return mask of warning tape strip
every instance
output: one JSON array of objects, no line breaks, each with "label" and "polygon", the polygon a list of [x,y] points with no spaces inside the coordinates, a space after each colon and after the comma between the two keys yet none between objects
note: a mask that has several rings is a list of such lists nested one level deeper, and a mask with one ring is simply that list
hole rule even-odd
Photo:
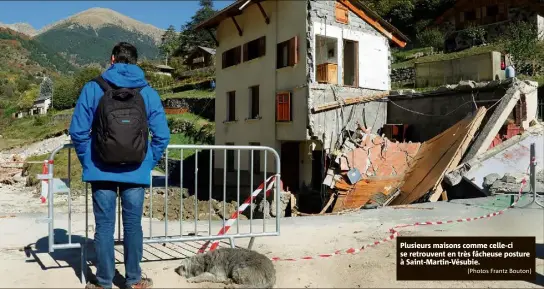
[{"label": "warning tape strip", "polygon": [[[265,192],[265,196],[268,197],[270,193],[272,187],[276,178],[275,174],[274,176],[269,177],[266,181],[260,184],[258,188],[245,200],[243,204],[238,207],[238,210],[233,213],[230,218],[226,221],[224,225],[218,233],[218,236],[224,235],[237,220],[238,216],[245,210],[256,196],[262,191],[265,186],[265,183],[267,184]],[[209,245],[210,241],[208,241],[199,249],[198,253],[203,253]],[[210,252],[214,250],[219,246],[219,240],[213,242],[210,248]]]},{"label": "warning tape strip", "polygon": [[[289,258],[271,257],[271,261],[287,261],[310,260],[325,258],[341,255],[356,254],[361,252],[368,248],[374,247],[380,244],[392,241],[399,236],[399,232],[396,229],[411,227],[433,225],[439,225],[455,223],[467,222],[489,218],[497,216],[502,214],[516,205],[520,199],[523,189],[527,182],[526,178],[523,178],[516,200],[508,207],[502,210],[478,217],[468,218],[463,218],[455,220],[428,222],[417,222],[413,224],[403,225],[398,225],[388,230],[392,234],[381,240],[363,246],[359,248],[351,248],[342,250],[338,250],[333,253],[325,254],[320,254],[313,256],[306,256],[298,258]],[[530,163],[534,163],[536,158],[533,158]]]}]

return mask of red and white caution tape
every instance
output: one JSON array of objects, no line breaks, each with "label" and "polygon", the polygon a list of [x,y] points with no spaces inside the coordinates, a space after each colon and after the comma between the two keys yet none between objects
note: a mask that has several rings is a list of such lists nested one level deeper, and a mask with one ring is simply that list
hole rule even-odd
[{"label": "red and white caution tape", "polygon": [[[428,222],[418,222],[413,224],[403,225],[397,225],[389,230],[391,235],[379,241],[376,241],[358,248],[351,248],[342,250],[338,250],[333,253],[325,254],[320,254],[313,256],[306,256],[298,258],[289,258],[271,257],[271,261],[287,261],[310,260],[325,258],[341,255],[354,254],[361,252],[368,248],[376,246],[393,240],[400,235],[396,229],[410,227],[434,225],[441,225],[446,224],[467,222],[489,218],[503,214],[508,210],[514,207],[518,202],[520,200],[523,189],[527,182],[526,177],[522,181],[516,200],[508,207],[502,210],[478,217],[468,218],[463,218],[455,220]],[[532,158],[531,163],[535,162],[535,158]]]},{"label": "red and white caution tape", "polygon": [[[48,180],[42,180],[41,183],[41,192],[40,199],[42,204],[46,202],[48,195],[48,188],[49,190]],[[48,167],[49,161],[47,160],[46,159],[43,163],[42,170],[42,174],[47,175],[48,173]]]},{"label": "red and white caution tape", "polygon": [[[265,183],[267,184],[265,192],[265,197],[268,197],[273,186],[275,182],[276,176],[271,176],[263,183],[261,183],[257,189],[253,192],[252,192],[251,196],[246,199],[243,204],[239,206],[237,211],[233,213],[231,217],[226,221],[224,225],[218,233],[218,236],[224,235],[230,228],[230,227],[234,225],[239,215],[244,212],[246,208],[250,205],[253,199],[259,195],[265,186]],[[215,240],[210,247],[210,251],[215,250],[219,245],[219,240]],[[208,241],[199,249],[198,253],[203,253],[209,245],[210,241]]]}]

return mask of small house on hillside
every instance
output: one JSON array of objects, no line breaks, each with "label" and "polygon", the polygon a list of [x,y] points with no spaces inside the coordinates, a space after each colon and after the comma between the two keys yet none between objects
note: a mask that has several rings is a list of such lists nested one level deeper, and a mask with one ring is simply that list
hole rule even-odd
[{"label": "small house on hillside", "polygon": [[155,70],[154,73],[155,74],[163,75],[172,76],[172,73],[175,69],[167,65],[155,65],[156,72]]},{"label": "small house on hillside", "polygon": [[486,33],[485,39],[489,42],[504,34],[508,25],[513,22],[520,21],[525,21],[532,22],[538,28],[539,36],[541,39],[544,27],[544,2],[540,0],[457,0],[454,5],[435,20],[434,25],[441,28],[446,34],[447,39],[445,45],[446,51],[455,51],[465,49],[471,46],[473,40],[464,33],[469,27],[481,27],[485,29]]},{"label": "small house on hillside", "polygon": [[201,46],[197,46],[189,56],[185,59],[184,64],[188,66],[189,70],[193,70],[213,66],[215,63],[215,55],[216,51],[215,49]]},{"label": "small house on hillside", "polygon": [[30,109],[29,114],[32,115],[37,115],[46,114],[51,105],[51,96],[49,95],[40,95],[35,101],[32,108]]},{"label": "small house on hillside", "polygon": [[[285,186],[292,192],[298,192],[305,187],[311,187],[319,191],[325,174],[324,155],[336,150],[342,136],[349,131],[355,131],[359,123],[368,125],[374,133],[386,122],[386,105],[380,99],[387,95],[391,87],[390,75],[391,67],[390,45],[404,47],[409,39],[359,0],[254,1],[238,0],[199,25],[195,29],[216,29],[217,54],[221,56],[216,58],[215,143],[219,145],[261,145],[273,148],[279,153],[281,161],[281,178]],[[255,152],[252,158],[249,152],[240,154],[240,173],[238,179],[242,185],[250,184],[252,179],[262,180],[265,173],[269,174],[275,172],[274,161],[260,159],[267,154]],[[226,159],[227,179],[237,180],[237,168],[234,151]],[[223,181],[224,160],[222,156],[214,159],[215,177],[218,184]]]}]

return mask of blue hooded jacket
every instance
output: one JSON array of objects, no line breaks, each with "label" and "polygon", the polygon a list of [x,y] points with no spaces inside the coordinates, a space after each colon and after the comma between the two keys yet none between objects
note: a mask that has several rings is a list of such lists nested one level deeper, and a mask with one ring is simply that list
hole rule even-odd
[{"label": "blue hooded jacket", "polygon": [[146,105],[148,122],[152,136],[145,159],[138,167],[129,169],[106,165],[100,162],[98,158],[93,157],[94,153],[91,146],[92,139],[90,133],[92,126],[93,118],[99,102],[104,93],[98,84],[93,81],[86,83],[83,88],[76,104],[69,130],[72,142],[83,169],[82,180],[86,182],[101,181],[109,181],[145,185],[150,185],[151,171],[156,165],[162,156],[170,140],[170,134],[163,106],[158,93],[147,84],[143,70],[138,65],[116,63],[101,75],[107,81],[119,87],[132,88],[143,87],[141,94]]}]

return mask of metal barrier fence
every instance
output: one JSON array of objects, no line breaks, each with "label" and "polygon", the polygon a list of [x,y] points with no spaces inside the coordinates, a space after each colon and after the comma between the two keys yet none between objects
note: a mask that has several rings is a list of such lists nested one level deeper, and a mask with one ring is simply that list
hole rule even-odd
[{"label": "metal barrier fence", "polygon": [[[153,185],[153,176],[149,189],[149,236],[144,236],[144,243],[168,243],[198,241],[218,241],[222,239],[228,239],[232,248],[235,244],[235,239],[242,238],[250,238],[248,249],[251,249],[255,237],[276,236],[280,234],[280,196],[277,189],[281,188],[280,181],[280,159],[278,153],[270,147],[258,146],[184,145],[168,145],[165,154],[165,178],[164,189],[164,235],[158,237],[153,235],[153,202],[154,190],[159,187]],[[48,190],[48,218],[44,221],[48,222],[48,250],[51,254],[54,250],[80,249],[81,265],[81,282],[85,284],[87,265],[87,243],[89,230],[88,183],[85,184],[85,241],[80,243],[72,243],[72,206],[70,184],[71,186],[71,162],[72,144],[66,144],[54,150],[47,161],[48,173],[38,175],[38,179],[47,182]],[[227,155],[229,151],[237,151],[236,190],[236,196],[237,212],[241,212],[240,195],[241,191],[240,178],[240,152],[246,150],[249,154],[250,190],[248,200],[242,209],[246,207],[249,199],[250,203],[249,231],[245,232],[240,231],[239,213],[236,217],[236,232],[232,234],[225,234],[225,227],[228,231],[226,215],[227,185]],[[272,193],[275,204],[275,229],[268,232],[266,218],[268,214],[266,205],[262,220],[262,233],[254,230],[253,202],[256,196],[254,189],[254,156],[255,152],[264,153],[263,179],[262,190],[265,200],[269,189]],[[168,209],[169,185],[169,154],[171,150],[179,151],[179,182],[180,194],[179,233],[172,237],[169,233]],[[194,150],[194,202],[195,214],[193,235],[183,235],[183,222],[184,199],[183,195],[184,183],[184,154],[185,150]],[[199,211],[198,202],[199,187],[198,183],[199,169],[198,157],[203,154],[204,149],[209,151],[209,181],[207,194],[210,212],[208,212],[208,235],[198,236]],[[214,168],[213,161],[215,151],[223,151],[223,160],[222,205],[223,211],[222,230],[217,234],[212,234],[212,214],[213,172]],[[54,234],[55,226],[54,199],[55,193],[68,193],[68,242],[61,244],[55,243]],[[68,178],[66,183],[54,176],[54,160],[57,153],[64,149],[68,149]],[[116,244],[122,242],[121,233],[121,202],[120,197],[118,193],[117,203],[118,234]],[[268,153],[272,154],[275,170],[272,174],[267,174]],[[267,189],[267,182],[271,184]],[[260,180],[256,180],[258,185]]]}]

